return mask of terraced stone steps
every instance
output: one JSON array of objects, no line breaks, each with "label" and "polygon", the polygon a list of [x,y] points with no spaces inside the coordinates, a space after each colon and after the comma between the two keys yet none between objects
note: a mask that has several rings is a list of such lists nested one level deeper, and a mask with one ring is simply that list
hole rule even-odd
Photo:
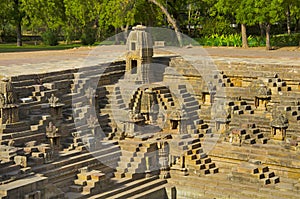
[{"label": "terraced stone steps", "polygon": [[[227,144],[224,142],[221,144],[219,143],[215,145],[212,151],[210,151],[210,157],[214,158],[215,157],[223,159],[227,159],[228,162],[245,161],[247,162],[250,159],[260,160],[263,164],[267,165],[271,168],[278,170],[279,172],[283,172],[287,173],[289,172],[294,174],[298,172],[299,168],[300,162],[297,157],[294,153],[288,150],[284,150],[284,149],[277,145],[261,144],[256,144],[254,148],[250,145],[244,145],[243,147],[233,146],[231,144]],[[293,176],[297,178],[298,174]],[[274,165],[278,165],[275,168]]]},{"label": "terraced stone steps", "polygon": [[239,182],[244,181],[256,183],[261,183],[264,185],[271,184],[275,184],[280,182],[280,180],[278,176],[276,176],[274,172],[269,170],[269,168],[260,164],[255,164],[251,163],[247,162],[249,163],[242,163],[235,169],[237,170],[232,171],[232,179],[239,181]]},{"label": "terraced stone steps", "polygon": [[116,123],[121,121],[123,119],[128,115],[126,110],[127,110],[126,106],[124,102],[121,94],[120,87],[116,86],[107,86],[103,87],[103,91],[105,91],[105,96],[103,96],[100,100],[100,118],[101,122],[99,122],[102,129],[106,135],[108,140],[109,140],[113,139],[116,135],[118,128]]},{"label": "terraced stone steps", "polygon": [[[200,106],[197,100],[189,94],[185,85],[179,85],[178,88],[179,94],[183,100],[183,102],[181,102],[183,107],[182,109],[185,111],[186,111],[186,115],[188,118],[188,123],[187,125],[191,132],[203,134],[203,135],[211,133],[211,130],[207,124],[203,123],[203,120],[200,119],[198,113]],[[193,131],[193,130],[197,130],[198,131]]]},{"label": "terraced stone steps", "polygon": [[[145,171],[147,170],[145,162],[146,162],[145,158],[147,157],[147,153],[150,153],[158,149],[157,148],[156,144],[150,143],[143,143],[131,141],[125,141],[127,140],[120,142],[120,144],[122,151],[122,157],[120,158],[120,162],[118,162],[118,166],[115,175],[118,178],[130,177],[131,178],[139,178],[145,176]],[[155,168],[151,168],[152,170],[154,169],[155,171]]]},{"label": "terraced stone steps", "polygon": [[174,100],[172,96],[171,92],[167,87],[161,86],[157,86],[159,87],[154,87],[153,90],[156,91],[158,99],[158,100],[164,108],[165,110],[169,110],[175,105]]},{"label": "terraced stone steps", "polygon": [[[99,161],[101,161],[103,155],[105,161],[105,157],[115,156],[116,160],[117,161],[120,155],[119,146],[115,145],[114,146],[114,142],[112,142],[108,145],[104,145],[97,150],[89,152],[88,151],[82,152],[77,151],[73,152],[68,152],[63,155],[61,155],[61,159],[54,162],[50,164],[47,164],[31,168],[36,172],[42,172],[46,175],[48,176],[57,175],[57,171],[62,168],[66,168],[65,170],[69,169],[72,170],[70,171],[74,170],[69,168],[75,167],[79,164],[80,166],[80,163],[87,163],[89,159],[93,159],[97,160],[99,157]],[[67,154],[71,154],[68,158]]]},{"label": "terraced stone steps", "polygon": [[[146,191],[148,191],[167,183],[167,181],[165,180],[158,179],[158,177],[154,176],[155,177],[145,178],[141,179],[125,183],[125,184],[122,183],[118,184],[118,180],[115,180],[116,182],[113,190],[92,196],[91,199],[118,198],[134,198],[136,195],[141,194]],[[114,181],[114,179],[111,180]]]},{"label": "terraced stone steps", "polygon": [[[189,134],[183,134],[176,137],[174,141],[171,145],[171,151],[172,155],[176,156],[182,154],[185,156],[184,163],[186,166],[190,175],[195,175],[200,176],[210,174],[218,173],[218,169],[215,164],[215,163],[212,162],[211,158],[207,156],[202,147],[201,140],[198,138],[191,137],[193,136]],[[172,172],[171,175],[172,177]]]},{"label": "terraced stone steps", "polygon": [[176,186],[177,192],[177,198],[183,199],[184,198],[188,198],[193,196],[197,198],[237,198],[235,199],[244,198],[242,199],[255,198],[261,199],[266,198],[286,198],[297,199],[298,195],[297,191],[283,191],[279,188],[281,183],[275,184],[277,185],[271,184],[264,186],[248,182],[244,182],[242,183],[235,181],[230,180],[227,175],[223,173],[218,174],[201,177],[191,176],[188,178],[174,178],[168,181],[172,184]]}]

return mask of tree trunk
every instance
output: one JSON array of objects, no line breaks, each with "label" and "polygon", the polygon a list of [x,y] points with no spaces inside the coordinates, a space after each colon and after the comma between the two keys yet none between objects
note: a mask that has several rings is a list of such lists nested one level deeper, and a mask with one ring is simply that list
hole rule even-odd
[{"label": "tree trunk", "polygon": [[113,44],[117,45],[121,44],[120,43],[118,31],[119,28],[115,28],[115,43]]},{"label": "tree trunk", "polygon": [[288,5],[286,14],[287,18],[287,30],[289,36],[291,33],[291,24],[290,9],[290,5]]},{"label": "tree trunk", "polygon": [[264,37],[265,33],[264,30],[264,26],[261,22],[260,24],[259,22],[260,32],[261,37]]},{"label": "tree trunk", "polygon": [[295,30],[294,28],[295,34],[298,30],[300,20],[297,18],[296,17]]},{"label": "tree trunk", "polygon": [[242,47],[244,48],[248,48],[247,32],[246,25],[245,24],[241,24],[242,39]]},{"label": "tree trunk", "polygon": [[14,0],[13,8],[14,10],[14,17],[16,29],[17,39],[17,46],[22,46],[22,30],[21,25],[22,17],[21,15],[19,5],[20,7],[20,1],[18,0]]},{"label": "tree trunk", "polygon": [[188,7],[188,35],[191,36],[191,6],[193,5],[189,4]]},{"label": "tree trunk", "polygon": [[124,40],[124,44],[126,44],[128,36],[128,34],[129,24],[127,23],[125,27],[123,26],[122,25],[121,29],[123,32]]},{"label": "tree trunk", "polygon": [[175,20],[169,13],[165,7],[157,1],[155,0],[148,0],[148,1],[153,3],[153,4],[157,5],[166,16],[169,23],[171,23],[173,27],[177,37],[178,43],[179,41],[179,46],[181,47],[183,46],[182,37],[182,36]]},{"label": "tree trunk", "polygon": [[272,24],[267,23],[269,24],[266,24],[266,50],[271,50],[270,34],[271,25]]},{"label": "tree trunk", "polygon": [[22,32],[21,25],[21,21],[18,21],[16,25],[16,29],[17,39],[17,46],[22,46]]}]

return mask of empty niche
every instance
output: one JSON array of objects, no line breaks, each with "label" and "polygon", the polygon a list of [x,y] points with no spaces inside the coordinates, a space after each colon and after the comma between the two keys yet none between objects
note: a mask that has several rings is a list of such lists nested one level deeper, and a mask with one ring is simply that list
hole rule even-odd
[{"label": "empty niche", "polygon": [[137,72],[137,60],[131,60],[131,68],[132,68],[131,72],[132,74],[136,74]]}]

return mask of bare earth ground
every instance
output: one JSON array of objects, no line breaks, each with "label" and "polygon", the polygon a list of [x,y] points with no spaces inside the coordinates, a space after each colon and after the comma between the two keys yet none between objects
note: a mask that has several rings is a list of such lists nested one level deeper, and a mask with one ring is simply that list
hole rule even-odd
[{"label": "bare earth ground", "polygon": [[[22,52],[8,53],[0,53],[0,76],[7,75],[9,76],[14,75],[39,72],[45,72],[55,70],[60,70],[66,68],[71,68],[78,67],[78,64],[85,61],[90,54],[95,52],[96,47],[81,47],[67,50],[49,51]],[[254,62],[282,63],[296,65],[300,65],[300,47],[288,47],[275,50],[267,51],[263,48],[251,48],[247,49],[228,47],[204,47],[203,50],[207,52],[207,56],[209,56],[213,59],[220,59],[220,58],[228,60],[244,60]],[[118,51],[121,47],[123,52],[125,46],[114,47],[109,47],[105,47],[107,55],[103,61],[111,61]],[[201,47],[192,47],[196,49]],[[157,52],[159,55],[159,48]],[[96,53],[101,53],[101,51]]]}]

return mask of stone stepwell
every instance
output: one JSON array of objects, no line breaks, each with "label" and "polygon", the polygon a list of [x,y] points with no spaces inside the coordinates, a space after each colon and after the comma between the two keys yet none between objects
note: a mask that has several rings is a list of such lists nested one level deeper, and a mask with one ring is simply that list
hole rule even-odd
[{"label": "stone stepwell", "polygon": [[[288,65],[281,63],[256,63],[252,60],[216,58],[214,67],[204,64],[208,61],[203,59],[202,68],[195,69],[192,62],[188,62],[178,55],[153,56],[159,50],[152,46],[152,38],[144,26],[137,26],[129,35],[127,45],[128,50],[124,60],[69,69],[64,69],[36,74],[24,74],[1,78],[0,91],[0,198],[143,198],[298,198],[300,194],[300,101],[300,64]],[[198,47],[194,47],[190,50],[197,51]],[[164,66],[156,68],[157,63]]]}]

